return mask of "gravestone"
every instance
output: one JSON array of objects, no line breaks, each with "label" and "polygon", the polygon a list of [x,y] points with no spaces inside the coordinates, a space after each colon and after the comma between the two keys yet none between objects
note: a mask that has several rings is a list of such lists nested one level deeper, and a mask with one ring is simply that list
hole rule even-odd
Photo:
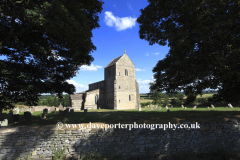
[{"label": "gravestone", "polygon": [[208,107],[207,107],[208,109],[210,108]]},{"label": "gravestone", "polygon": [[187,109],[187,107],[184,108]]},{"label": "gravestone", "polygon": [[168,110],[168,106],[166,106],[166,110]]},{"label": "gravestone", "polygon": [[159,106],[159,110],[161,110],[161,106]]},{"label": "gravestone", "polygon": [[158,106],[157,104],[155,107],[154,105],[154,109],[157,110]]},{"label": "gravestone", "polygon": [[84,113],[87,113],[87,109],[84,109]]},{"label": "gravestone", "polygon": [[74,109],[72,109],[71,108],[70,113],[74,113]]},{"label": "gravestone", "polygon": [[153,105],[150,105],[151,112],[153,109]]},{"label": "gravestone", "polygon": [[55,112],[56,109],[53,105],[50,110],[50,112]]},{"label": "gravestone", "polygon": [[213,104],[212,103],[211,106],[214,110],[215,108]]},{"label": "gravestone", "polygon": [[173,105],[171,105],[171,108],[173,108]]},{"label": "gravestone", "polygon": [[19,114],[19,108],[18,107],[13,109],[13,114],[17,114],[15,115]]},{"label": "gravestone", "polygon": [[13,121],[15,122],[19,122],[19,114],[13,114]]},{"label": "gravestone", "polygon": [[35,107],[31,108],[31,113],[34,113],[35,112],[35,108],[33,108]]},{"label": "gravestone", "polygon": [[43,108],[43,113],[46,114],[48,114],[48,109],[46,107],[44,110]]},{"label": "gravestone", "polygon": [[57,111],[59,111],[59,108],[57,107],[54,109]]},{"label": "gravestone", "polygon": [[25,121],[31,121],[32,119],[31,112],[27,111],[25,112],[24,113],[24,117]]},{"label": "gravestone", "polygon": [[149,108],[149,105],[146,106]]},{"label": "gravestone", "polygon": [[229,108],[233,108],[233,107],[230,103],[228,104]]},{"label": "gravestone", "polygon": [[67,110],[68,113],[70,110],[69,108],[64,109]]},{"label": "gravestone", "polygon": [[0,121],[0,127],[3,126],[8,126],[8,119],[3,119],[3,121]]},{"label": "gravestone", "polygon": [[184,110],[184,106],[182,105],[181,106]]},{"label": "gravestone", "polygon": [[141,106],[141,104],[138,109],[138,111],[142,111]]},{"label": "gravestone", "polygon": [[196,104],[192,109],[196,109],[197,108]]},{"label": "gravestone", "polygon": [[169,108],[168,110],[167,108],[167,112],[170,112]]},{"label": "gravestone", "polygon": [[59,108],[59,111],[64,111],[64,109],[62,105],[61,106],[61,102],[58,108]]}]

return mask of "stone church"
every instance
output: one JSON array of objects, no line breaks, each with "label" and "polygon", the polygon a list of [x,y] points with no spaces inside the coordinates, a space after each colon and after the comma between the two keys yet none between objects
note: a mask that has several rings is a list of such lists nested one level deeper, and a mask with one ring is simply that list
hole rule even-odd
[{"label": "stone church", "polygon": [[136,80],[135,71],[135,66],[126,53],[126,52],[121,56],[112,60],[104,69],[104,80],[90,84],[89,85],[89,90],[72,95],[71,96],[71,107],[75,109],[98,109],[102,108],[109,109],[125,110],[126,109],[136,109],[139,107],[140,103],[139,88],[138,84]]}]

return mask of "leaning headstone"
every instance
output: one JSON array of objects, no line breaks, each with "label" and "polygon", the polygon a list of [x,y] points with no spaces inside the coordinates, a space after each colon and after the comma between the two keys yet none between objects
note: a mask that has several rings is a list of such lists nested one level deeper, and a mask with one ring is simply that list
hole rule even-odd
[{"label": "leaning headstone", "polygon": [[44,110],[43,108],[43,113],[46,114],[48,114],[48,109],[46,107]]},{"label": "leaning headstone", "polygon": [[61,106],[61,102],[58,108],[59,108],[59,111],[63,111],[64,109],[62,105]]},{"label": "leaning headstone", "polygon": [[184,106],[182,105],[181,106],[184,110]]},{"label": "leaning headstone", "polygon": [[170,112],[169,108],[168,110],[167,108],[167,112]]},{"label": "leaning headstone", "polygon": [[213,104],[211,104],[211,107],[214,109],[215,108]]},{"label": "leaning headstone", "polygon": [[230,103],[228,104],[229,108],[233,108],[233,107]]},{"label": "leaning headstone", "polygon": [[71,108],[70,113],[74,113],[74,109],[72,109]]},{"label": "leaning headstone", "polygon": [[168,106],[166,106],[166,110],[168,110]]},{"label": "leaning headstone", "polygon": [[196,104],[192,109],[196,109],[197,108]]},{"label": "leaning headstone", "polygon": [[55,110],[56,110],[54,106],[52,106],[50,110],[50,112],[55,112]]},{"label": "leaning headstone", "polygon": [[27,111],[25,112],[24,113],[24,117],[25,121],[31,121],[32,119],[32,117],[31,112]]}]

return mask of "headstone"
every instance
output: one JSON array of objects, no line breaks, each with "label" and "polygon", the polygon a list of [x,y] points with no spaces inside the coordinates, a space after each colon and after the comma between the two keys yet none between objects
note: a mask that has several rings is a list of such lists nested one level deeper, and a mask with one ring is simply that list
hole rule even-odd
[{"label": "headstone", "polygon": [[214,109],[215,108],[213,104],[211,104],[211,107]]},{"label": "headstone", "polygon": [[65,109],[68,113],[70,109],[68,108]]},{"label": "headstone", "polygon": [[187,109],[187,107],[184,108]]},{"label": "headstone", "polygon": [[157,104],[155,107],[154,105],[154,109],[157,110],[158,106]]},{"label": "headstone", "polygon": [[228,104],[229,108],[233,108],[233,107],[230,103]]},{"label": "headstone", "polygon": [[56,109],[53,105],[50,110],[50,112],[55,112]]},{"label": "headstone", "polygon": [[19,114],[19,108],[18,107],[16,108],[13,109],[13,114]]},{"label": "headstone", "polygon": [[46,107],[44,110],[43,108],[43,113],[46,114],[48,114],[48,109]]},{"label": "headstone", "polygon": [[62,105],[61,106],[61,102],[58,108],[59,108],[59,111],[63,111],[64,109]]},{"label": "headstone", "polygon": [[167,108],[167,112],[170,112],[169,108],[168,110]]},{"label": "headstone", "polygon": [[74,113],[74,109],[72,109],[71,108],[70,113]]},{"label": "headstone", "polygon": [[173,108],[173,105],[171,105],[171,108]]},{"label": "headstone", "polygon": [[149,105],[146,106],[149,108]]},{"label": "headstone", "polygon": [[59,108],[56,107],[55,110],[58,111],[59,111]]},{"label": "headstone", "polygon": [[153,109],[153,105],[150,105],[151,112]]},{"label": "headstone", "polygon": [[19,122],[19,114],[14,114],[13,117],[13,121],[15,122]]},{"label": "headstone", "polygon": [[192,109],[196,109],[197,108],[196,104]]},{"label": "headstone", "polygon": [[182,105],[181,106],[184,110],[184,106]]},{"label": "headstone", "polygon": [[0,121],[0,126],[8,126],[8,119],[4,119],[3,121]]},{"label": "headstone", "polygon": [[142,111],[141,106],[139,106],[138,111]]},{"label": "headstone", "polygon": [[208,109],[210,108],[208,107],[207,107]]},{"label": "headstone", "polygon": [[32,117],[31,112],[27,111],[25,112],[24,113],[24,117],[25,121],[31,121],[32,119]]},{"label": "headstone", "polygon": [[84,113],[87,113],[87,109],[84,109]]},{"label": "headstone", "polygon": [[159,110],[161,110],[161,106],[160,105]]},{"label": "headstone", "polygon": [[8,114],[9,120],[13,120],[13,113],[11,109]]},{"label": "headstone", "polygon": [[166,106],[166,110],[168,110],[168,106]]}]

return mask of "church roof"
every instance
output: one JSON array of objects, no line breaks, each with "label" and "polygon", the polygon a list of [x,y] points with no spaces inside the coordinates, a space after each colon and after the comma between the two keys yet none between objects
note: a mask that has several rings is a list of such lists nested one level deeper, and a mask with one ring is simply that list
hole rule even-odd
[{"label": "church roof", "polygon": [[123,55],[119,57],[112,60],[105,68],[109,67],[115,64]]}]

